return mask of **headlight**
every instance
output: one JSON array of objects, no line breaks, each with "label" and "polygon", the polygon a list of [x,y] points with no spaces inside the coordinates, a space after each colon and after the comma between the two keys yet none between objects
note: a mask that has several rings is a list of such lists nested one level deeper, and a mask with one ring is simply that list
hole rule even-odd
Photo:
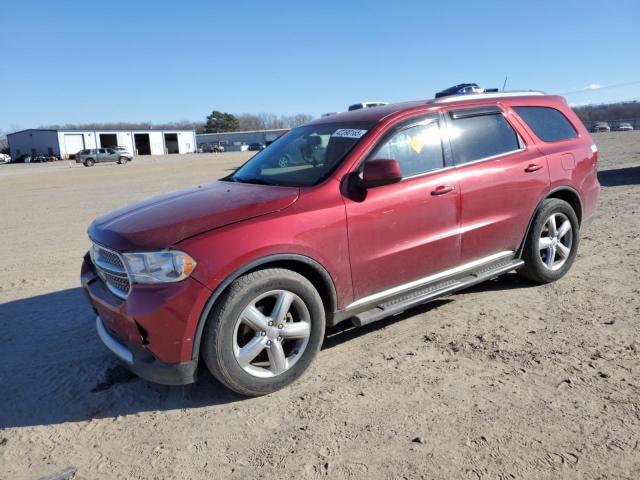
[{"label": "headlight", "polygon": [[180,281],[188,277],[196,267],[196,263],[190,256],[183,252],[177,251],[161,251],[157,252],[122,253],[128,268],[128,271],[135,283],[147,284],[168,283]]}]

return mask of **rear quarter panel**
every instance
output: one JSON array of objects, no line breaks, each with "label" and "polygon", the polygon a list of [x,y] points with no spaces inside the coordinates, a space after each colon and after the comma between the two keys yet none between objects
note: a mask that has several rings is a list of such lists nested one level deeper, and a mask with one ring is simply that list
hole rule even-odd
[{"label": "rear quarter panel", "polygon": [[506,102],[510,107],[519,106],[541,106],[553,108],[561,112],[573,126],[577,133],[577,137],[565,140],[553,142],[545,142],[538,138],[528,125],[520,118],[520,122],[534,140],[539,150],[546,156],[549,170],[550,184],[551,191],[564,187],[569,187],[576,191],[580,197],[582,205],[582,221],[592,216],[596,209],[600,186],[597,177],[597,151],[593,148],[595,144],[590,135],[580,120],[562,97],[545,97],[539,100],[534,97],[527,102]]}]

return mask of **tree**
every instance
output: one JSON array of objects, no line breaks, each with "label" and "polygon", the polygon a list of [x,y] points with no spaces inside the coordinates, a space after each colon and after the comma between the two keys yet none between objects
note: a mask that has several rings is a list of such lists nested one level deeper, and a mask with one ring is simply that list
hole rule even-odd
[{"label": "tree", "polygon": [[232,114],[214,110],[210,115],[206,117],[205,132],[209,133],[230,132],[239,130],[239,123],[237,118]]},{"label": "tree", "polygon": [[238,115],[239,129],[243,131],[261,130],[265,128],[263,123],[260,117],[256,115],[247,113],[242,114]]}]

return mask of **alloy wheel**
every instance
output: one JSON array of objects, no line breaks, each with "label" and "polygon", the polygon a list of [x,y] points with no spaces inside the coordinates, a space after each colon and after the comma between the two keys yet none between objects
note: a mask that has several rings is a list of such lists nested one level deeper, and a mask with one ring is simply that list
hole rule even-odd
[{"label": "alloy wheel", "polygon": [[293,367],[303,354],[307,346],[311,331],[310,314],[303,300],[293,292],[286,290],[272,290],[257,297],[246,306],[236,322],[233,339],[233,353],[239,365],[248,373],[257,377],[273,377],[279,375]]},{"label": "alloy wheel", "polygon": [[559,270],[566,262],[570,255],[573,244],[573,232],[571,223],[568,217],[562,213],[552,213],[546,221],[542,230],[538,245],[541,259],[546,268],[553,271]]}]

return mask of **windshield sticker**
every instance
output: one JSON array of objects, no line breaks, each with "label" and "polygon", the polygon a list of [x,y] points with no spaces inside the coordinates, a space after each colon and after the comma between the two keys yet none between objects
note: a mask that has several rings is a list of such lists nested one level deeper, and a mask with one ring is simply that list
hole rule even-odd
[{"label": "windshield sticker", "polygon": [[357,139],[362,137],[368,130],[354,129],[338,129],[331,135],[332,137],[355,138]]}]

